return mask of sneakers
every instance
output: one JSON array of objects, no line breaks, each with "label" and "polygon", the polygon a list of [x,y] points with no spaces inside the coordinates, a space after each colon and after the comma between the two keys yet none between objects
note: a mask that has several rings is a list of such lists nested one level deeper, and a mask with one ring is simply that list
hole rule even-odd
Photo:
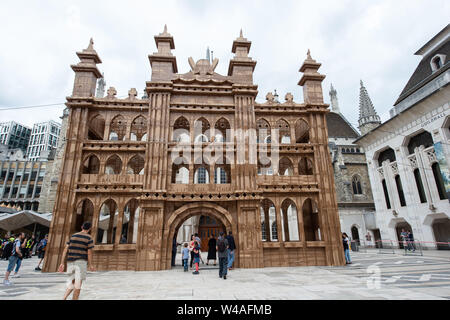
[{"label": "sneakers", "polygon": [[198,271],[194,271],[193,274],[195,275],[200,273]]},{"label": "sneakers", "polygon": [[15,274],[10,277],[14,278],[20,278],[20,274]]},{"label": "sneakers", "polygon": [[224,274],[223,279],[226,280],[227,278],[226,274],[225,276]]},{"label": "sneakers", "polygon": [[10,286],[13,284],[8,280],[4,280],[3,283],[5,286]]},{"label": "sneakers", "polygon": [[35,271],[41,271],[42,269],[38,267],[37,268],[36,266]]}]

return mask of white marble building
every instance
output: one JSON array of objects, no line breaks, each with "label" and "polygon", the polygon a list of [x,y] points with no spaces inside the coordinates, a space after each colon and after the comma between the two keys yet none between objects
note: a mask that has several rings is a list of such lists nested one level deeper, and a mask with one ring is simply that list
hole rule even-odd
[{"label": "white marble building", "polygon": [[[376,225],[380,230],[382,240],[393,240],[396,245],[402,228],[412,231],[416,241],[423,241],[423,246],[427,248],[450,249],[449,245],[444,242],[450,242],[449,166],[450,162],[450,85],[450,25],[447,26],[415,53],[423,57],[390,112],[391,118],[354,141],[365,149],[376,212]],[[445,180],[447,178],[447,191]]]}]

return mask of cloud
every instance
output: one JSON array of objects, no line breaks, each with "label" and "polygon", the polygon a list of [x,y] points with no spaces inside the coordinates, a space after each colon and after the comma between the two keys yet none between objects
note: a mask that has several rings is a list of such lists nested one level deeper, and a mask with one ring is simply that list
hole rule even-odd
[{"label": "cloud", "polygon": [[322,63],[320,71],[327,76],[323,84],[325,100],[329,101],[328,91],[331,81],[337,90],[341,110],[353,124],[358,122],[359,80],[363,80],[377,111],[386,120],[390,109],[420,60],[412,54],[447,24],[450,5],[448,1],[432,0],[426,1],[352,0],[332,1],[204,1],[28,1],[26,7],[20,2],[1,2],[0,7],[0,18],[4,27],[0,30],[2,41],[0,53],[0,107],[62,103],[55,107],[5,111],[0,111],[0,121],[15,120],[30,126],[35,122],[52,119],[58,121],[64,107],[65,97],[71,94],[74,75],[69,66],[78,62],[75,52],[86,48],[90,37],[94,37],[95,47],[103,62],[98,68],[105,73],[106,85],[116,87],[119,96],[125,96],[131,87],[137,88],[140,96],[151,74],[148,55],[156,51],[153,37],[162,31],[164,24],[168,25],[169,32],[174,36],[178,69],[181,74],[189,70],[187,59],[191,56],[196,60],[204,57],[208,46],[220,60],[216,72],[226,75],[229,61],[232,57],[231,48],[232,42],[239,34],[240,27],[252,44],[250,55],[257,63],[253,80],[259,87],[258,101],[264,101],[267,92],[276,89],[282,99],[287,91],[292,93],[296,101],[303,102],[301,90],[296,84],[302,75],[297,71],[305,58],[307,49],[311,49],[313,58]]}]

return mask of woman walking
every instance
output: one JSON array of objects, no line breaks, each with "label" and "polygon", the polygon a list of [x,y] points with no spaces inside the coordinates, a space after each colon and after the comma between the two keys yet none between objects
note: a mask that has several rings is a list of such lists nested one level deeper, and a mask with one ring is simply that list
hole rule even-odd
[{"label": "woman walking", "polygon": [[209,265],[209,260],[214,260],[214,266],[216,266],[217,253],[216,246],[216,240],[214,237],[214,235],[211,235],[211,237],[208,242],[208,252],[207,261],[206,265]]}]

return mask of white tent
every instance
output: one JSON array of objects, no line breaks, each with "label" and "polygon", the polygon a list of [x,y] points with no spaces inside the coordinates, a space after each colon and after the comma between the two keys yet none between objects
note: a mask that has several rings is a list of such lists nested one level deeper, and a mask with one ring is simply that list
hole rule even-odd
[{"label": "white tent", "polygon": [[42,214],[32,211],[27,210],[23,210],[16,213],[0,213],[0,229],[4,230],[9,231],[15,230],[26,226],[32,224],[36,223],[50,228],[50,224],[52,217],[52,213],[46,213]]}]

